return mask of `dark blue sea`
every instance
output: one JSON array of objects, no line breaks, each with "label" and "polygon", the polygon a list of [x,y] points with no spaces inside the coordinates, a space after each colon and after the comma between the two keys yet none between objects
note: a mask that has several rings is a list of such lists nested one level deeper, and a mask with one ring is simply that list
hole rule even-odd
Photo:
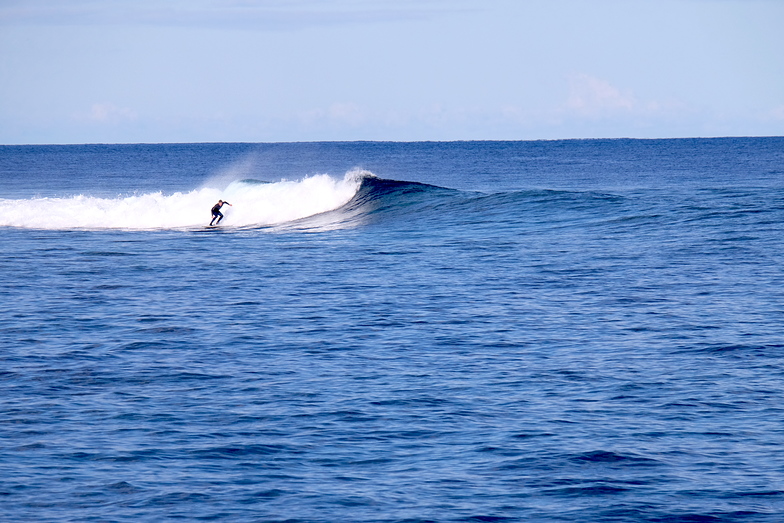
[{"label": "dark blue sea", "polygon": [[[345,523],[504,522],[784,522],[784,137],[759,138],[502,142],[90,145],[0,146],[0,520],[19,522],[129,522],[192,521]],[[207,228],[216,200],[228,200],[220,227]]]}]

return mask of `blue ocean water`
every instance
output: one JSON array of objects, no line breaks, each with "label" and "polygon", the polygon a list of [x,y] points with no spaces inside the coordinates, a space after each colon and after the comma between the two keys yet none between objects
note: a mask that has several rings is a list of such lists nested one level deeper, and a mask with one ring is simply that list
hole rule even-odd
[{"label": "blue ocean water", "polygon": [[[0,146],[0,472],[0,517],[8,521],[471,522],[489,521],[648,522],[778,522],[784,513],[784,137],[662,140],[590,140],[523,142],[224,144]],[[229,200],[221,228],[206,229],[216,199]]]}]

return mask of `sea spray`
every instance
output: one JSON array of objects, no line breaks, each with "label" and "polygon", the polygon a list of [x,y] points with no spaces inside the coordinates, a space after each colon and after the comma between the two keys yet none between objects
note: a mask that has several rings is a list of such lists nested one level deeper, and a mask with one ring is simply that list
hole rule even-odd
[{"label": "sea spray", "polygon": [[256,183],[252,180],[242,180],[231,183],[224,192],[224,198],[233,205],[228,210],[226,224],[241,226],[256,225],[273,225],[292,221],[339,208],[351,200],[357,192],[363,178],[372,175],[364,171],[351,171],[340,180],[325,174],[311,176],[298,181],[282,181],[274,183]]}]

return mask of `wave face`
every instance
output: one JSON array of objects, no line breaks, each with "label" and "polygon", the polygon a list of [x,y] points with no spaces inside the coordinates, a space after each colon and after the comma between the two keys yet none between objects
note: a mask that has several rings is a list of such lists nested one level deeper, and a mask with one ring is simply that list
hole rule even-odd
[{"label": "wave face", "polygon": [[309,217],[290,224],[292,227],[311,229],[336,229],[364,225],[383,219],[390,220],[400,216],[411,217],[415,214],[427,213],[441,205],[446,201],[453,201],[455,198],[467,194],[460,191],[422,183],[384,179],[366,173],[361,179],[361,183],[353,198],[344,205],[331,211]]},{"label": "wave face", "polygon": [[0,199],[0,226],[57,230],[80,229],[138,229],[142,230],[192,228],[207,225],[211,218],[210,209],[220,199],[230,202],[232,206],[224,206],[222,211],[225,216],[221,225],[236,227],[256,227],[274,225],[297,220],[339,208],[351,200],[357,194],[363,179],[374,176],[369,171],[349,171],[341,180],[325,174],[315,175],[296,181],[285,180],[272,183],[251,179],[233,181],[223,190],[213,187],[205,187],[185,193],[179,192],[168,195],[159,192],[112,198],[105,198],[82,195],[62,198]]}]

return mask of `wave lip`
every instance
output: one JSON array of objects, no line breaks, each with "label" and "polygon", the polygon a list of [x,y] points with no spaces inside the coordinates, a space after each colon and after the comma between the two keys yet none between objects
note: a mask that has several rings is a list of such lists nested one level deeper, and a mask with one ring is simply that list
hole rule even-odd
[{"label": "wave lip", "polygon": [[224,206],[222,225],[234,227],[255,227],[273,225],[300,219],[339,208],[351,200],[360,188],[363,179],[374,175],[366,171],[349,171],[341,180],[325,174],[312,175],[297,181],[284,180],[271,183],[246,179],[233,182],[223,190],[207,187],[184,193],[178,192],[167,196],[160,192],[113,198],[102,198],[80,195],[63,198],[37,198],[22,200],[0,199],[0,226],[40,229],[66,230],[71,229],[116,229],[147,230],[203,227],[210,222],[210,208],[220,199],[230,202],[232,207]]}]

